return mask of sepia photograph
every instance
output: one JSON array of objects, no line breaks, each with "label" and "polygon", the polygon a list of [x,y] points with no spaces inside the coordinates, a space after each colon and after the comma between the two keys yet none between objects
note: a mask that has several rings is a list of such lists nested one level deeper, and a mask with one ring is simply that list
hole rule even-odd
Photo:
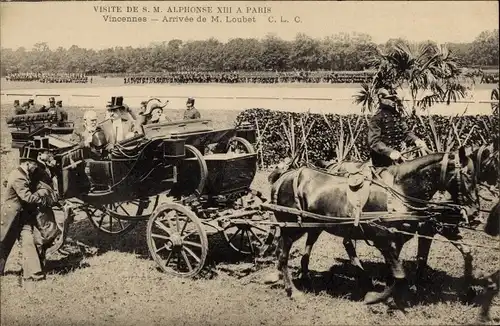
[{"label": "sepia photograph", "polygon": [[182,325],[500,325],[499,86],[499,2],[493,1],[0,1],[0,9],[0,182],[0,326],[93,325],[99,326]]}]

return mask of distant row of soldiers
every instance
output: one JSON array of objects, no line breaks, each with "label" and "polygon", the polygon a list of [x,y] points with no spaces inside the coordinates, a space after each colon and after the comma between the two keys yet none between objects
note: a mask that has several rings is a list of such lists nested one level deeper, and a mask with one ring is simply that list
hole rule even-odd
[{"label": "distant row of soldiers", "polygon": [[40,73],[28,72],[26,73],[15,73],[9,74],[6,78],[7,81],[37,81],[45,83],[85,83],[92,82],[92,78],[90,78],[83,73]]},{"label": "distant row of soldiers", "polygon": [[124,84],[153,84],[176,83],[263,83],[267,84],[284,83],[365,83],[370,82],[373,77],[372,74],[367,73],[353,74],[333,73],[313,74],[309,72],[293,72],[283,73],[279,72],[247,73],[229,73],[207,72],[177,72],[175,73],[164,73],[160,75],[150,76],[128,76],[124,77]]}]

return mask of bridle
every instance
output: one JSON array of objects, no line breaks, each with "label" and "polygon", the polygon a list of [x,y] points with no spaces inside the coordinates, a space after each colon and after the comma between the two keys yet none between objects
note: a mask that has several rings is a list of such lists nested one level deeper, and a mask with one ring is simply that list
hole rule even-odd
[{"label": "bridle", "polygon": [[479,211],[480,208],[479,203],[479,191],[477,186],[477,174],[474,170],[474,175],[472,180],[472,184],[474,187],[474,192],[475,198],[473,198],[471,193],[467,191],[465,194],[462,190],[462,187],[469,178],[464,172],[468,167],[462,167],[460,160],[459,153],[456,154],[454,158],[454,169],[452,177],[447,181],[446,180],[447,170],[450,159],[449,158],[449,154],[450,153],[446,152],[443,157],[440,164],[441,168],[440,171],[439,190],[445,191],[453,180],[456,180],[457,184],[457,203],[460,207],[461,214],[469,225],[469,221],[466,209],[465,208],[467,203],[473,203],[477,205]]}]

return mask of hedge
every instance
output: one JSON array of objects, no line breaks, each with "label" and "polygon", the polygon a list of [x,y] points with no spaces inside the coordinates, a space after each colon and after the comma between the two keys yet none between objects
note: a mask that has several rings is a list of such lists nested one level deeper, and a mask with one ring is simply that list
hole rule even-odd
[{"label": "hedge", "polygon": [[[245,122],[260,130],[260,138],[256,143],[260,163],[264,166],[275,164],[292,155],[290,140],[292,138],[286,134],[293,129],[288,125],[291,120],[294,125],[295,145],[297,149],[303,141],[305,132],[311,127],[305,143],[308,162],[314,162],[319,159],[328,160],[337,158],[339,149],[346,148],[346,144],[352,140],[352,135],[359,133],[354,146],[344,158],[351,160],[367,160],[369,156],[369,150],[367,142],[367,121],[370,117],[357,114],[345,115],[329,114],[299,113],[258,108],[242,111],[236,118],[238,124]],[[441,143],[447,143],[446,139],[456,139],[452,124],[456,125],[456,130],[462,143],[467,139],[465,146],[478,146],[494,140],[492,135],[498,135],[498,117],[483,115],[467,115],[455,117],[436,115],[427,116],[422,114],[421,120],[416,116],[410,116],[407,121],[409,126],[418,137],[425,140],[431,150],[438,150],[433,132],[432,125]],[[454,150],[460,145],[455,141],[449,150]],[[305,150],[301,159],[306,158]],[[358,122],[358,129],[354,128]],[[325,122],[325,117],[329,122]]]}]

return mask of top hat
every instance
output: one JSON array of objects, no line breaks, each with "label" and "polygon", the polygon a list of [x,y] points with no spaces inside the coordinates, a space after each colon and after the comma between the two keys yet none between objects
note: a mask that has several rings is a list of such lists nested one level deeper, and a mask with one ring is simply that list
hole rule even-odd
[{"label": "top hat", "polygon": [[123,96],[114,97],[113,95],[110,102],[108,102],[107,108],[108,110],[119,109],[123,108]]},{"label": "top hat", "polygon": [[20,158],[19,157],[20,162],[29,161],[36,162],[34,163],[39,163],[37,159],[39,154],[39,149],[37,149],[31,146],[27,145],[25,145],[22,149],[21,151]]}]

